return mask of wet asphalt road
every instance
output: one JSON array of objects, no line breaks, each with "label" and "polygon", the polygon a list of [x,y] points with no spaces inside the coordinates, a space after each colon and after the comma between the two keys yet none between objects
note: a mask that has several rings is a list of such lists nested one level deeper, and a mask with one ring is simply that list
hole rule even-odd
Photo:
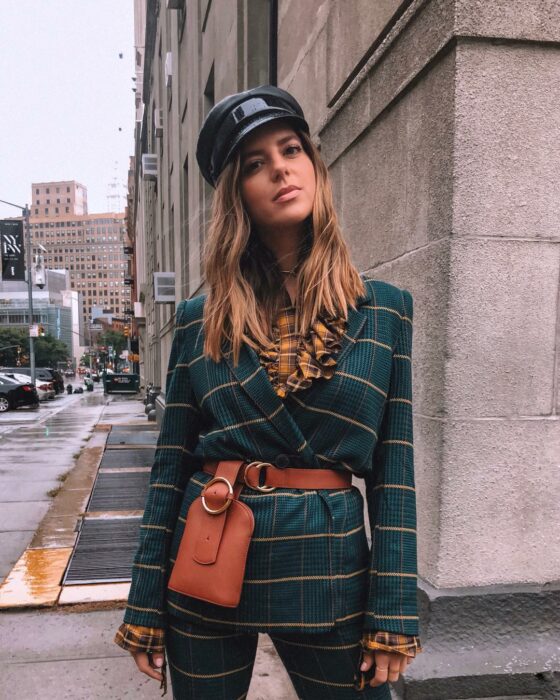
[{"label": "wet asphalt road", "polygon": [[4,579],[30,542],[37,527],[49,508],[52,498],[46,494],[61,484],[57,478],[74,467],[74,456],[84,447],[108,400],[103,394],[102,385],[96,384],[93,393],[70,395],[59,395],[55,400],[44,403],[37,410],[21,409],[0,414],[0,582]]}]

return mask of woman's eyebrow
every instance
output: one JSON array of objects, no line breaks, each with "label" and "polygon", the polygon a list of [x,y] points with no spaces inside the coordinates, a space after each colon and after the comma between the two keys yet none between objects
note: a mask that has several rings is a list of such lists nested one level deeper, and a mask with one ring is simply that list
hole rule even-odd
[{"label": "woman's eyebrow", "polygon": [[[255,149],[247,152],[242,154],[242,158],[245,159],[252,156],[261,154],[264,152],[263,149]],[[290,134],[279,139],[275,144],[280,146],[293,138],[297,138],[295,134]]]}]

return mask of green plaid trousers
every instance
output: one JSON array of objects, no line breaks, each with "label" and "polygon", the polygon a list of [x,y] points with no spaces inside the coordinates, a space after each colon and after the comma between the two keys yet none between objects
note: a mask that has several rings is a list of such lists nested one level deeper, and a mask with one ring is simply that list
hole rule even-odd
[{"label": "green plaid trousers", "polygon": [[[251,680],[257,647],[258,633],[239,633],[214,629],[171,618],[166,635],[167,658],[174,698],[178,700],[241,700],[246,697]],[[313,634],[295,634],[271,633],[270,637],[290,677],[298,698],[306,700],[391,700],[388,682],[374,688],[367,684],[359,691],[361,673],[359,668],[363,655],[360,644],[362,620],[358,618],[355,622],[325,633]]]},{"label": "green plaid trousers", "polygon": [[[365,279],[366,294],[357,301],[356,308],[348,307],[348,321],[334,375],[282,400],[276,393],[255,351],[244,343],[236,366],[230,350],[218,363],[204,357],[203,294],[178,304],[175,332],[169,364],[165,411],[150,480],[124,622],[166,629],[168,616],[211,627],[246,633],[324,633],[361,619],[364,632],[380,630],[418,636],[416,534],[416,507],[413,456],[412,393],[412,296],[408,291],[382,281]],[[241,496],[255,512],[255,534],[248,553],[246,576],[238,609],[223,608],[166,590],[190,502],[197,496],[208,476],[200,469],[205,460],[223,459],[256,460],[305,468],[329,468],[350,472],[364,481],[372,539],[369,547],[363,529],[363,498],[356,487],[337,491],[281,489],[266,495],[245,489]]]}]

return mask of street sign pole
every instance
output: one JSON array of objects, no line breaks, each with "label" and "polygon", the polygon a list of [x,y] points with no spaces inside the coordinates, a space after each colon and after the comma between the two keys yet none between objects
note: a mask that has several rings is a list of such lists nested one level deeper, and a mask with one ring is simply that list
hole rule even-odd
[{"label": "street sign pole", "polygon": [[29,337],[30,378],[32,384],[35,385],[36,374],[35,365],[34,338],[31,334],[31,329],[33,325],[33,300],[32,287],[33,281],[31,255],[31,243],[30,224],[29,220],[30,216],[30,211],[27,203],[22,212],[24,221],[26,240],[27,274],[28,288],[29,320],[29,329],[28,333]]}]

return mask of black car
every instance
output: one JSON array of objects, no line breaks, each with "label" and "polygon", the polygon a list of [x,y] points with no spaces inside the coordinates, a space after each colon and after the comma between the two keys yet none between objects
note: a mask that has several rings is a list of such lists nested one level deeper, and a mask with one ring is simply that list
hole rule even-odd
[{"label": "black car", "polygon": [[32,384],[23,384],[14,380],[11,380],[3,376],[0,379],[0,413],[23,406],[30,406],[35,407],[39,406],[39,400],[37,392],[35,388]]},{"label": "black car", "polygon": [[[65,392],[65,383],[63,377],[59,371],[51,368],[37,367],[35,371],[36,378],[52,384],[57,395]],[[15,367],[1,368],[0,372],[4,372],[24,374],[31,376],[31,369],[27,366],[22,367]]]}]

